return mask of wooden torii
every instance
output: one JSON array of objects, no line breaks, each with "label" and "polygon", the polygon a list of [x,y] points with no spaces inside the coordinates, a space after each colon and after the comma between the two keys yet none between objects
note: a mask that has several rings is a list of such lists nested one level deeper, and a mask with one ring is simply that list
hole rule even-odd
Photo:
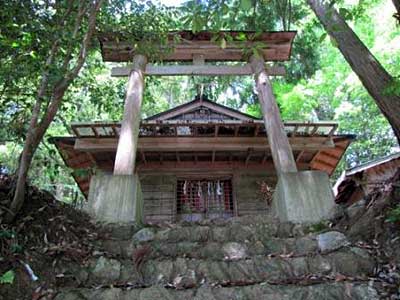
[{"label": "wooden torii", "polygon": [[[328,215],[333,203],[333,196],[327,172],[308,170],[298,172],[292,152],[272,89],[269,76],[284,75],[284,69],[277,67],[267,67],[265,61],[282,61],[289,60],[295,32],[265,32],[260,34],[253,32],[223,32],[217,33],[230,41],[222,48],[214,42],[214,34],[207,32],[193,33],[186,31],[170,33],[171,52],[167,50],[162,58],[162,65],[149,64],[147,56],[135,52],[132,42],[125,41],[119,34],[100,34],[100,39],[103,61],[132,63],[125,67],[112,69],[112,76],[129,76],[123,115],[114,165],[113,175],[100,172],[91,177],[89,196],[90,211],[101,220],[113,222],[143,222],[143,195],[141,191],[140,178],[135,166],[139,139],[140,115],[144,86],[144,76],[149,75],[209,75],[213,76],[236,75],[254,75],[268,140],[265,144],[265,148],[270,147],[274,164],[278,179],[274,195],[273,210],[281,220],[299,222],[319,222]],[[254,56],[245,55],[257,49]],[[135,41],[135,45],[141,42]],[[212,63],[218,61],[218,65]]]},{"label": "wooden torii", "polygon": [[[180,37],[180,42],[173,45],[173,51],[163,58],[163,62],[172,62],[187,63],[183,65],[156,65],[148,64],[148,58],[142,54],[136,54],[130,44],[117,38],[115,34],[102,34],[99,39],[101,44],[103,60],[115,62],[134,62],[130,65],[125,67],[117,67],[112,69],[112,77],[129,76],[124,107],[124,111],[114,167],[114,175],[133,175],[135,171],[135,164],[139,133],[141,104],[143,99],[144,79],[145,75],[166,76],[182,75],[215,76],[240,75],[254,75],[265,126],[275,168],[278,174],[284,173],[297,172],[296,163],[281,118],[278,106],[271,87],[269,76],[281,76],[286,73],[283,67],[266,67],[265,61],[284,61],[290,59],[291,48],[296,32],[266,32],[259,34],[252,32],[219,32],[220,35],[230,35],[233,42],[228,43],[226,47],[222,48],[212,41],[213,33],[203,32],[196,34],[187,31],[170,33],[171,41],[176,34]],[[244,55],[244,50],[253,48],[257,44],[258,55],[249,56]],[[235,62],[237,65],[211,65],[207,62]],[[236,38],[244,33],[246,37],[245,42]],[[191,60],[192,64],[186,64]]]}]

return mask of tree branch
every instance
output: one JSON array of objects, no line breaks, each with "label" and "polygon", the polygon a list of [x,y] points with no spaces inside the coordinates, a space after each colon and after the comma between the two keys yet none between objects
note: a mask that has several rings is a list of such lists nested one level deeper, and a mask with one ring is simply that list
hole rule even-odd
[{"label": "tree branch", "polygon": [[[54,43],[52,49],[43,69],[43,76],[38,91],[38,95],[32,115],[30,124],[31,124],[26,137],[19,165],[16,187],[14,196],[10,206],[11,214],[6,215],[5,222],[10,222],[14,219],[16,214],[21,208],[24,202],[25,188],[28,173],[33,157],[38,146],[42,140],[45,133],[50,124],[53,120],[60,106],[60,104],[67,88],[78,74],[86,59],[91,38],[95,29],[97,15],[103,0],[96,0],[89,15],[88,26],[86,33],[84,36],[82,47],[78,57],[75,67],[70,71],[57,83],[53,86],[53,90],[49,103],[39,124],[37,125],[41,106],[41,103],[46,92],[46,88],[48,85],[48,73],[51,68],[48,68],[50,62],[54,60],[55,54],[58,49],[58,43]],[[72,6],[73,1],[71,0],[67,2]],[[56,41],[60,41],[59,37]]]},{"label": "tree branch", "polygon": [[82,46],[75,65],[67,74],[61,82],[57,85],[55,89],[55,93],[63,89],[67,88],[71,81],[76,77],[84,63],[85,62],[90,44],[91,38],[94,32],[96,23],[96,17],[99,10],[103,1],[104,0],[96,0],[91,10],[88,21],[88,29],[83,39]]},{"label": "tree branch", "polygon": [[393,3],[395,7],[397,12],[393,15],[394,19],[395,17],[398,22],[399,25],[400,23],[400,0],[392,0]]},{"label": "tree branch", "polygon": [[72,54],[74,47],[76,38],[81,27],[82,22],[85,15],[89,7],[85,5],[84,5],[83,1],[79,1],[79,7],[75,22],[74,29],[71,36],[71,41],[69,44],[69,46],[66,54],[64,60],[62,67],[61,67],[63,71],[67,70],[68,65],[72,58]]},{"label": "tree branch", "polygon": [[91,38],[94,32],[96,23],[96,17],[101,5],[104,0],[96,0],[91,9],[88,22],[88,29],[83,39],[82,45],[75,67],[64,76],[64,78],[55,86],[51,101],[42,120],[38,129],[38,136],[43,136],[48,127],[54,118],[57,112],[66,90],[75,77],[77,76],[86,59],[88,53],[88,49],[90,44]]},{"label": "tree branch", "polygon": [[400,0],[392,0],[393,4],[395,7],[397,11],[397,14],[400,15]]}]

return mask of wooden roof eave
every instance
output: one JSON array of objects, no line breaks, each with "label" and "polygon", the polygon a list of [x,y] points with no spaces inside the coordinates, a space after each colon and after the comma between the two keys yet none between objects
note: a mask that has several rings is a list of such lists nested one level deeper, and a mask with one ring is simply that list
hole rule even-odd
[{"label": "wooden roof eave", "polygon": [[[55,145],[63,161],[66,166],[75,170],[78,169],[71,166],[69,162],[69,157],[71,152],[76,152],[73,146],[75,142],[76,138],[74,137],[51,137],[47,140],[51,143]],[[73,178],[79,189],[86,199],[88,197],[89,187],[86,187],[86,182],[90,182],[91,176],[88,175],[84,176],[77,176],[75,172],[72,172],[71,175]],[[69,144],[72,146],[71,149],[67,149],[63,148],[62,144]],[[88,159],[91,166],[94,162],[90,159]]]},{"label": "wooden roof eave", "polygon": [[[55,144],[58,150],[61,154],[65,164],[72,169],[79,169],[79,165],[71,164],[71,158],[73,158],[76,153],[83,153],[85,152],[75,150],[73,146],[78,138],[76,137],[54,137],[48,140],[54,144]],[[87,174],[78,178],[73,172],[72,174],[84,196],[87,197],[89,191],[90,173]],[[258,168],[267,167],[265,166],[267,155],[260,157],[261,162],[257,163],[251,162],[243,162],[242,167],[252,168],[257,166]],[[333,140],[340,144],[346,141],[350,143],[352,139],[351,136],[340,135],[333,137]],[[80,166],[93,165],[93,157],[87,155],[79,162]],[[190,166],[190,161],[180,162],[181,158],[174,149],[172,152],[176,158],[176,162],[177,166],[182,163],[187,167]],[[216,153],[210,149],[210,163],[218,163],[215,161]],[[301,159],[298,163],[304,169],[310,163]],[[146,157],[146,168],[149,168],[156,163],[148,161],[149,157]],[[112,171],[112,155],[108,155],[109,166]],[[338,162],[346,149],[341,148],[341,154],[337,161]],[[97,165],[104,165],[105,162],[95,161]],[[195,167],[199,167],[203,163],[199,161]],[[139,155],[137,159],[142,160],[141,155]],[[69,154],[66,156],[64,151],[68,151]],[[69,149],[67,149],[62,145],[67,145]],[[163,162],[166,167],[168,162]],[[269,167],[273,167],[273,165],[269,163]],[[271,156],[268,156],[268,160],[270,160]],[[246,150],[248,154],[249,149]],[[265,150],[264,151],[260,153],[265,153]]]},{"label": "wooden roof eave", "polygon": [[[344,155],[351,142],[355,139],[355,135],[339,135],[332,137],[335,143],[335,147],[332,149],[324,149],[316,153],[310,162],[310,166],[312,169],[326,171],[330,177],[334,172],[338,164]],[[324,155],[336,159],[336,163],[334,164],[326,162],[327,158],[324,159]]]}]

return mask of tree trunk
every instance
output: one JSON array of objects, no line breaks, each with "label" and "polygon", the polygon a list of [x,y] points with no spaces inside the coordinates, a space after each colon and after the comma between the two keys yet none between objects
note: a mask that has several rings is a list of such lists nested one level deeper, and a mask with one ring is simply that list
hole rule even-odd
[{"label": "tree trunk", "polygon": [[339,14],[334,7],[330,7],[329,2],[322,0],[306,0],[328,33],[337,43],[339,49],[353,70],[358,76],[364,86],[375,101],[379,108],[390,124],[397,138],[398,143],[400,143],[400,96],[392,93],[388,93],[387,89],[394,81],[393,77],[387,72],[379,62],[357,36]]},{"label": "tree trunk", "polygon": [[[64,78],[52,86],[49,86],[48,79],[49,74],[46,69],[43,73],[37,96],[35,105],[33,110],[20,161],[17,174],[17,179],[14,196],[10,208],[10,213],[6,215],[5,222],[12,222],[24,203],[24,199],[26,182],[30,166],[35,153],[49,126],[53,120],[61,104],[64,95],[68,87],[78,75],[88,54],[88,49],[95,27],[97,14],[101,5],[104,0],[96,0],[93,4],[88,19],[88,28],[83,40],[81,48],[74,67],[70,71],[65,74]],[[50,98],[50,102],[39,123],[39,118],[42,108],[42,103],[48,89],[51,89],[52,93]],[[45,64],[48,66],[52,64],[58,49],[58,45],[56,41],[51,50],[49,56]],[[71,62],[72,57],[69,57],[67,63]]]},{"label": "tree trunk", "polygon": [[397,11],[397,18],[400,18],[400,0],[392,0],[393,4],[395,7]]},{"label": "tree trunk", "polygon": [[[25,186],[30,163],[31,165],[33,154],[29,144],[25,143],[24,146],[20,161],[17,175],[17,179],[16,186],[14,194],[14,199],[24,199],[25,190]],[[10,213],[6,215],[5,222],[11,222],[14,218],[16,214],[22,207],[23,201],[12,201],[10,208]]]}]

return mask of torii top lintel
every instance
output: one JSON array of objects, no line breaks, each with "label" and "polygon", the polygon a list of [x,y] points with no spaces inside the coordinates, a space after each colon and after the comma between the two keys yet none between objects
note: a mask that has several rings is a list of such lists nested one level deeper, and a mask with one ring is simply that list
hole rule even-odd
[{"label": "torii top lintel", "polygon": [[[292,44],[297,31],[265,32],[259,33],[248,31],[223,31],[219,32],[220,36],[231,36],[233,41],[227,43],[225,48],[222,48],[219,43],[213,41],[214,33],[205,31],[194,34],[190,31],[181,31],[179,32],[171,32],[170,35],[171,44],[174,40],[174,36],[178,35],[180,42],[174,43],[173,50],[168,52],[163,59],[165,61],[192,61],[195,56],[201,56],[207,61],[246,61],[248,58],[245,49],[251,49],[252,44],[261,42],[265,45],[260,47],[265,61],[286,61],[290,59]],[[132,45],[120,38],[118,34],[114,33],[101,33],[97,36],[100,42],[102,55],[104,61],[113,62],[130,62],[135,54]],[[245,42],[239,40],[239,36],[243,37],[243,33],[246,37]]]}]

